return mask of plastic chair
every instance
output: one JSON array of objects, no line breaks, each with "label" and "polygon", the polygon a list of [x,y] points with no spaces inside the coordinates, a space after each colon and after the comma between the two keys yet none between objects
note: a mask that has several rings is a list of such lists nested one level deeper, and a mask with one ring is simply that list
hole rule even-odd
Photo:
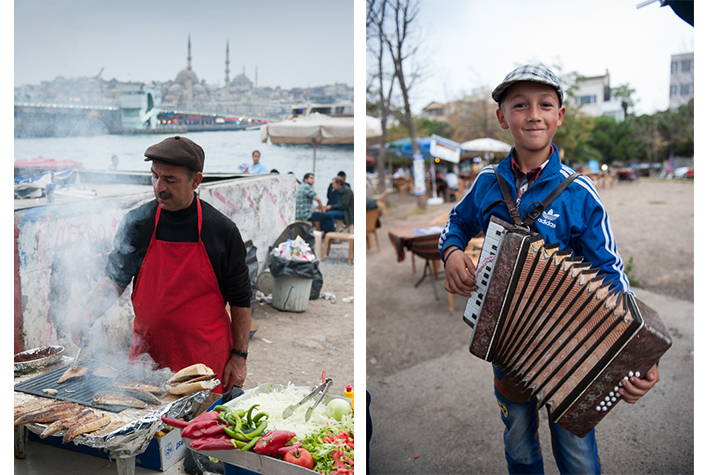
[{"label": "plastic chair", "polygon": [[370,249],[371,247],[370,239],[370,235],[373,234],[377,245],[377,251],[380,252],[380,244],[377,232],[376,226],[378,218],[381,214],[381,210],[378,208],[376,209],[371,209],[366,212],[366,236],[367,248]]}]

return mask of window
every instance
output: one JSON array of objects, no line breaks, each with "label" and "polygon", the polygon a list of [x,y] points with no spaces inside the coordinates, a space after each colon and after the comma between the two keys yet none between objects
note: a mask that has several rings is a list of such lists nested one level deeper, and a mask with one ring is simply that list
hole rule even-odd
[{"label": "window", "polygon": [[590,95],[588,96],[584,96],[576,97],[575,99],[575,103],[576,105],[583,104],[594,104],[597,102],[596,99],[596,95]]},{"label": "window", "polygon": [[680,85],[674,85],[672,88],[672,96],[690,96],[694,95],[694,84],[684,84]]},{"label": "window", "polygon": [[684,60],[682,61],[677,61],[673,62],[672,68],[672,72],[676,73],[689,72],[694,70],[694,60]]}]

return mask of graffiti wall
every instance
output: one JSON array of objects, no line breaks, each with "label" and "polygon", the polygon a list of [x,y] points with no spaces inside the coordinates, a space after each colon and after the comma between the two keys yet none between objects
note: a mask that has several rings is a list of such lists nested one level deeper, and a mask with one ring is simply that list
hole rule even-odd
[{"label": "graffiti wall", "polygon": [[[113,239],[121,219],[130,210],[152,199],[152,192],[88,201],[42,206],[15,211],[15,352],[46,345],[64,345],[69,355],[74,355],[76,348],[70,337],[70,323],[80,312],[103,273],[107,257],[113,246]],[[199,197],[213,205],[235,222],[245,241],[251,240],[257,251],[260,269],[263,269],[269,246],[295,217],[295,196],[297,183],[293,175],[264,175],[203,184],[198,189]],[[92,338],[99,340],[103,351],[118,355],[126,355],[130,345],[133,319],[129,286],[119,300],[92,328]]]}]

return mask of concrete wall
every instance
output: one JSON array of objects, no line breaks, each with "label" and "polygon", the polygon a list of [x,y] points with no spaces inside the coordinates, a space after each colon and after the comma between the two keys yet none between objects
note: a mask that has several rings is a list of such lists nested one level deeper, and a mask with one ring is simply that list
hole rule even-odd
[{"label": "concrete wall", "polygon": [[[71,341],[69,322],[78,315],[103,272],[107,257],[113,246],[112,241],[120,221],[128,211],[153,198],[152,192],[134,195],[37,207],[15,211],[15,243],[16,247],[15,286],[15,352],[46,345],[63,345],[71,356],[77,349]],[[295,195],[297,183],[293,175],[264,175],[200,185],[198,195],[235,221],[245,241],[251,240],[256,247],[260,268],[263,269],[268,248],[295,216]],[[106,334],[110,337],[102,342],[103,350],[117,354],[126,353],[130,344],[133,316],[129,287],[121,298],[93,328],[92,332],[97,338]]]}]

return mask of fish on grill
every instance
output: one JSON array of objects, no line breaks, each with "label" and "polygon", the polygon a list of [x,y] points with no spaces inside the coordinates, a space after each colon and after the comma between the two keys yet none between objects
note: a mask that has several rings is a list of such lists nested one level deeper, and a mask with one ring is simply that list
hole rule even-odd
[{"label": "fish on grill", "polygon": [[143,408],[147,407],[147,403],[125,393],[118,391],[112,391],[109,390],[105,391],[101,391],[95,394],[92,399],[94,403],[105,405],[122,406],[137,408]]},{"label": "fish on grill", "polygon": [[157,405],[161,404],[161,400],[153,394],[147,391],[140,389],[125,388],[120,390],[136,398],[149,404]]},{"label": "fish on grill", "polygon": [[62,383],[68,380],[76,378],[82,377],[88,373],[88,367],[84,366],[79,366],[74,370],[72,370],[71,367],[59,378],[58,383]]},{"label": "fish on grill", "polygon": [[60,431],[69,429],[72,426],[87,420],[96,415],[93,410],[88,408],[69,417],[58,420],[47,426],[40,436],[43,439]]},{"label": "fish on grill", "polygon": [[95,431],[107,425],[111,422],[111,417],[108,415],[102,415],[102,416],[94,414],[93,416],[86,420],[77,423],[71,426],[64,435],[62,441],[63,444],[69,442],[79,435]]},{"label": "fish on grill", "polygon": [[92,374],[94,376],[111,379],[117,378],[121,374],[118,370],[107,364],[104,364],[95,370]]},{"label": "fish on grill", "polygon": [[51,423],[81,411],[82,406],[68,401],[63,401],[50,404],[29,412],[21,413],[16,418],[14,422],[14,426],[17,426],[30,423]]},{"label": "fish on grill", "polygon": [[166,390],[162,386],[148,382],[134,379],[124,379],[113,382],[113,387],[124,391],[129,390],[138,390],[151,393],[157,396],[165,394]]}]

